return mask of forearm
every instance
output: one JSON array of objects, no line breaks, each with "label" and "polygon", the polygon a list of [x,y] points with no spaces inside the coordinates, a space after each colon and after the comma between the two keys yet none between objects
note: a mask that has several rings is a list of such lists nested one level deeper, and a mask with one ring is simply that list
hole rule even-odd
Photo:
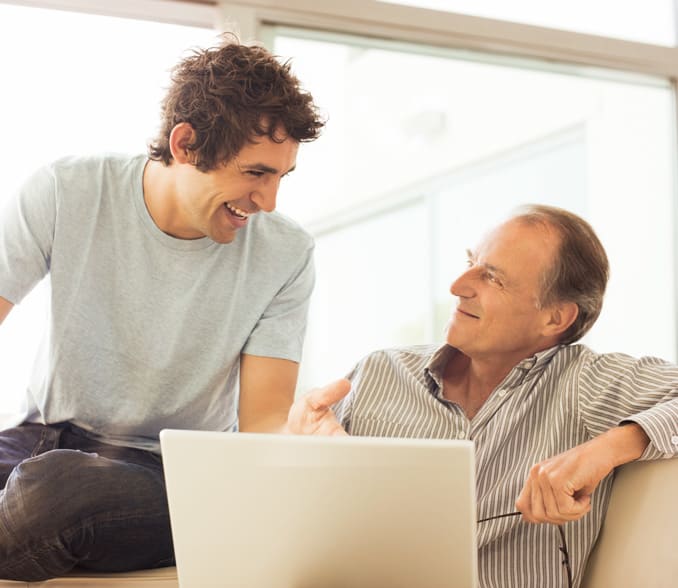
[{"label": "forearm", "polygon": [[294,399],[298,370],[298,363],[287,360],[243,354],[241,358],[239,412],[239,430],[245,432],[252,432],[271,433],[282,432],[284,426],[287,421],[289,411]]},{"label": "forearm", "polygon": [[283,433],[287,420],[287,412],[279,412],[246,419],[241,419],[239,430],[242,432],[265,433]]},{"label": "forearm", "polygon": [[593,448],[607,459],[612,469],[619,466],[637,459],[642,455],[649,443],[650,439],[641,426],[636,423],[630,422],[623,425],[615,427],[600,435],[589,442],[592,450]]},{"label": "forearm", "polygon": [[627,421],[640,425],[649,437],[650,441],[641,459],[660,459],[678,456],[678,397],[655,405],[647,410],[628,416]]}]

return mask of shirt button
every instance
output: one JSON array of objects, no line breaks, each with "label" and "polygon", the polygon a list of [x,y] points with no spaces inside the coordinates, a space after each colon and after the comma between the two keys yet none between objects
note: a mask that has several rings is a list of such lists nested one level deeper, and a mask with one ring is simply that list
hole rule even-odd
[{"label": "shirt button", "polygon": [[466,433],[463,431],[459,431],[457,434],[457,439],[462,440],[466,438]]},{"label": "shirt button", "polygon": [[504,397],[507,395],[508,391],[505,389],[501,389],[497,392],[498,394],[498,396],[503,398]]},{"label": "shirt button", "polygon": [[674,445],[678,446],[678,435],[673,435],[671,438],[671,443]]}]

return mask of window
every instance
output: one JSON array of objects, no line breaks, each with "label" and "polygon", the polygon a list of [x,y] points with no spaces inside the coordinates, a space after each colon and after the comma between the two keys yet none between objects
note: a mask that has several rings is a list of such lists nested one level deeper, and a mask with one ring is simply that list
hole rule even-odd
[{"label": "window", "polygon": [[[623,44],[614,37],[675,47],[675,1],[655,0],[643,3],[562,3],[562,11],[546,13],[540,3],[449,0],[367,1],[361,15],[340,3],[311,5],[303,0],[287,0],[265,10],[255,0],[240,0],[237,5],[220,4],[224,19],[238,18],[244,29],[241,38],[263,37],[277,54],[293,59],[293,69],[330,117],[322,139],[301,147],[297,171],[282,183],[278,209],[304,224],[316,237],[318,280],[313,300],[299,391],[343,375],[362,355],[378,347],[441,341],[451,302],[448,286],[463,265],[466,247],[474,246],[484,231],[521,203],[539,201],[571,208],[592,222],[611,256],[612,277],[602,316],[585,342],[598,350],[658,355],[676,361],[675,213],[676,143],[675,49]],[[0,95],[7,140],[1,144],[5,195],[42,162],[70,153],[110,150],[139,152],[153,134],[167,70],[187,47],[213,42],[211,29],[11,6],[0,3],[0,71],[6,91]],[[13,359],[0,377],[0,412],[11,409],[24,387],[45,315],[38,291],[12,312],[0,332],[0,353]],[[407,12],[417,26],[410,26],[395,2],[610,36],[609,43],[567,35],[550,44],[550,35],[533,34],[526,41],[517,25],[485,23],[469,38],[459,17],[432,18],[413,8]],[[182,3],[138,0],[150,12]],[[624,74],[601,67],[614,66],[639,73]],[[449,45],[447,27],[455,28]]]},{"label": "window", "polygon": [[318,279],[302,368],[300,390],[340,377],[364,354],[378,347],[441,341],[451,307],[450,282],[463,269],[466,248],[475,246],[486,230],[523,203],[538,202],[565,207],[582,215],[593,224],[610,255],[612,276],[602,315],[585,342],[598,351],[624,351],[634,355],[649,354],[676,359],[673,217],[675,151],[673,90],[666,80],[507,59],[474,53],[281,28],[270,31],[277,54],[293,57],[294,69],[330,116],[325,134],[317,142],[301,147],[297,171],[281,189],[279,209],[298,219],[316,235]]},{"label": "window", "polygon": [[[65,155],[109,151],[137,153],[144,150],[159,121],[159,106],[170,68],[188,47],[213,43],[216,33],[208,28],[192,27],[154,22],[0,4],[0,76],[3,81],[3,91],[0,95],[4,139],[0,144],[0,160],[5,163],[2,174],[3,188],[0,201],[12,193],[28,175],[41,164]],[[13,310],[0,329],[0,355],[5,359],[0,376],[0,413],[12,412],[22,399],[38,343],[45,324],[47,283],[42,283]]]},{"label": "window", "polygon": [[384,2],[492,18],[557,29],[564,29],[579,32],[667,46],[676,46],[676,4],[674,0],[646,0],[642,2],[611,0],[569,0],[565,1],[513,0],[509,2],[501,0],[379,0]]}]

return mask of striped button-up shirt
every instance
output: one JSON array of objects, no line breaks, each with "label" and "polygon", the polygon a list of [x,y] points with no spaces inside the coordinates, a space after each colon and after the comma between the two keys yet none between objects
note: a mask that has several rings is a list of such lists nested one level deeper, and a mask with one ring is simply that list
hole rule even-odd
[{"label": "striped button-up shirt", "polygon": [[[423,346],[375,352],[361,361],[348,376],[352,383],[351,393],[334,408],[341,423],[351,435],[443,439],[469,439],[474,442],[476,457],[478,519],[515,511],[515,504],[532,465],[584,442],[627,420],[640,424],[651,440],[641,459],[669,458],[678,455],[678,366],[653,358],[636,359],[622,354],[596,354],[583,345],[555,346],[519,363],[494,391],[471,421],[457,404],[442,398],[442,373],[455,348]],[[558,530],[553,524],[528,524],[519,517],[509,517],[478,523],[479,575],[481,588],[561,588],[568,585],[563,567]],[[576,587],[580,584],[585,565],[604,518],[613,480],[611,475],[604,479],[593,494],[591,511],[580,520],[563,525]],[[445,509],[445,497],[435,497]]]}]

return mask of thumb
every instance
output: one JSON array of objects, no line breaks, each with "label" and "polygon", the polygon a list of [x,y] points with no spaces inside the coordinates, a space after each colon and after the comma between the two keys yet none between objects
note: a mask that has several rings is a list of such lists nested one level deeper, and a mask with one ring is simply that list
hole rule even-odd
[{"label": "thumb", "polygon": [[340,379],[323,387],[315,389],[309,392],[307,398],[307,403],[315,410],[322,410],[328,408],[346,396],[350,390],[350,382],[346,379]]}]

